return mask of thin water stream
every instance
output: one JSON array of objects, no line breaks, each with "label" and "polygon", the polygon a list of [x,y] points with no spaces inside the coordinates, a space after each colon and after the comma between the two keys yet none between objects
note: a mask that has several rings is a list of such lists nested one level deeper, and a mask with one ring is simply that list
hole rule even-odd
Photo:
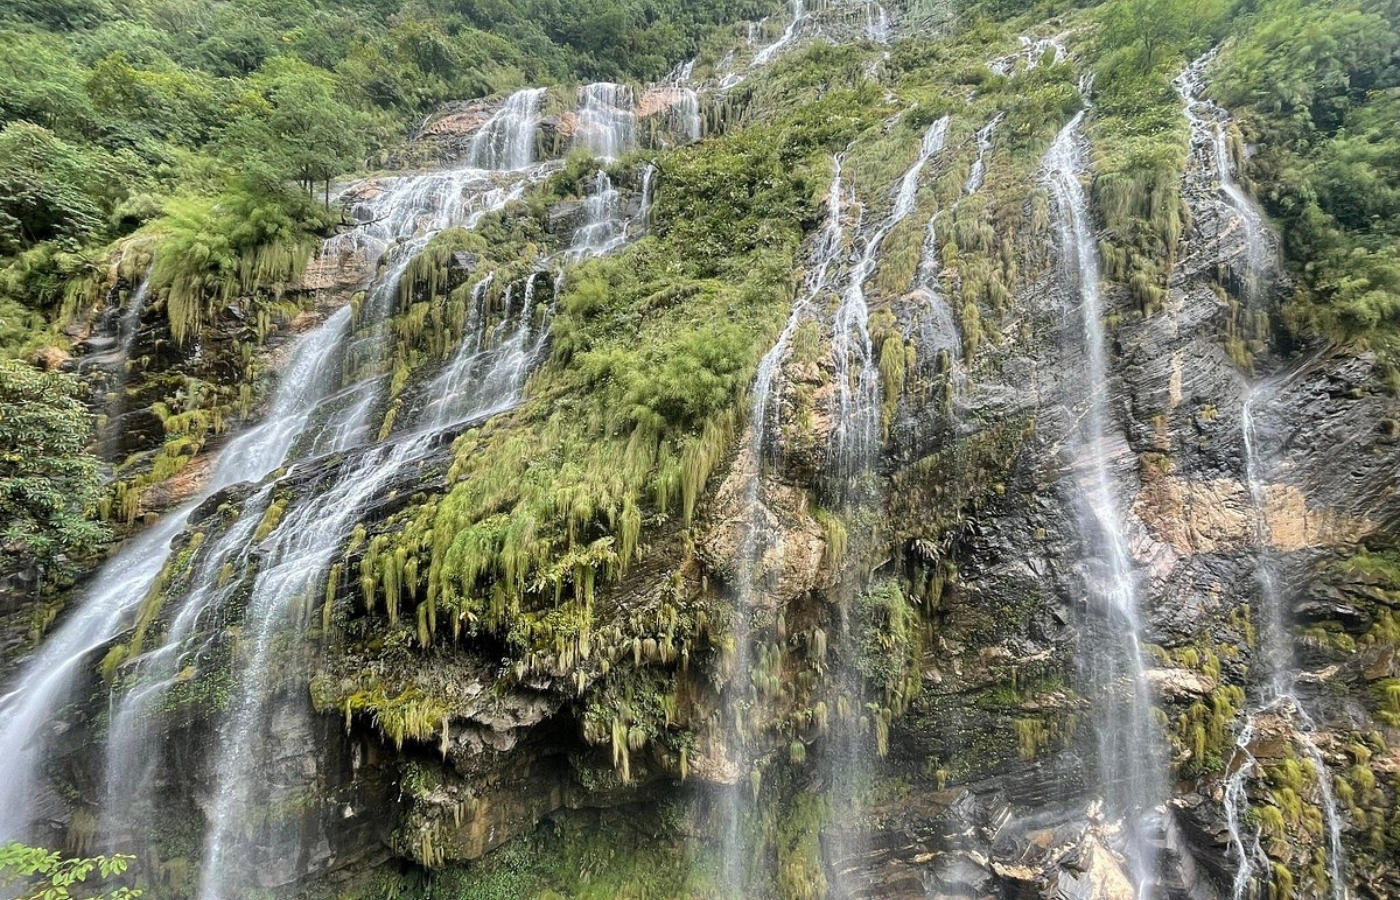
[{"label": "thin water stream", "polygon": [[1157,848],[1153,836],[1153,818],[1167,794],[1164,778],[1166,761],[1151,716],[1152,704],[1145,675],[1136,571],[1129,551],[1120,491],[1109,466],[1124,438],[1109,431],[1111,390],[1097,242],[1083,179],[1087,168],[1087,142],[1080,131],[1085,114],[1082,110],[1063,129],[1044,158],[1045,174],[1055,200],[1062,262],[1069,283],[1077,286],[1085,363],[1084,380],[1085,404],[1072,437],[1072,475],[1088,567],[1087,598],[1104,642],[1085,654],[1090,677],[1101,696],[1095,720],[1099,754],[1098,766],[1108,816],[1122,821],[1124,848],[1138,897],[1151,896],[1157,877]]}]

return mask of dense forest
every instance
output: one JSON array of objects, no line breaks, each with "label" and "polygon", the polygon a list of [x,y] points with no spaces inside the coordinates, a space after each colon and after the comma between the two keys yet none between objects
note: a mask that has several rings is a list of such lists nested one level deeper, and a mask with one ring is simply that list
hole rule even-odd
[{"label": "dense forest", "polygon": [[1051,897],[1088,900],[1400,897],[1400,515],[1394,489],[1400,394],[1400,0],[792,0],[12,0],[0,10],[0,714],[0,753],[14,755],[15,810],[1,815],[0,883],[23,897],[585,898]]}]

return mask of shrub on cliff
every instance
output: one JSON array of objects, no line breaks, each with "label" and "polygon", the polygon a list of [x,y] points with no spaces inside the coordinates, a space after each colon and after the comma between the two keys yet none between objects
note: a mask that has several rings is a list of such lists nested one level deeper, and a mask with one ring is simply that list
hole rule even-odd
[{"label": "shrub on cliff", "polygon": [[105,537],[104,528],[89,517],[99,495],[98,460],[86,451],[91,428],[87,411],[77,397],[78,381],[71,376],[40,372],[20,362],[0,360],[0,575],[37,563],[51,574],[62,574],[76,558],[90,554]]}]

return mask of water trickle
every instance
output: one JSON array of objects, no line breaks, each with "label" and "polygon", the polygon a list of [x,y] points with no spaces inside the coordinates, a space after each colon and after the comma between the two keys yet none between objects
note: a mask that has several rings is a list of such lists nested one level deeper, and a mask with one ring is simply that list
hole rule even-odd
[{"label": "water trickle", "polygon": [[873,275],[877,266],[881,244],[890,231],[911,213],[915,206],[921,173],[930,158],[943,149],[950,121],[946,116],[931,124],[921,142],[919,155],[901,179],[890,216],[867,236],[860,255],[851,270],[834,320],[833,353],[836,369],[837,407],[832,439],[832,470],[835,492],[842,496],[848,495],[861,475],[867,470],[881,439],[880,373],[868,327],[869,311],[864,285]]},{"label": "water trickle", "polygon": [[534,162],[540,103],[546,92],[543,88],[521,90],[510,96],[501,107],[473,138],[470,150],[470,162],[473,167],[489,170],[511,171],[529,168]]},{"label": "water trickle", "polygon": [[[742,506],[747,516],[737,556],[733,591],[734,613],[731,627],[734,645],[729,707],[735,718],[729,729],[728,759],[740,774],[747,774],[754,764],[745,736],[750,733],[745,718],[753,702],[748,680],[752,663],[753,617],[763,562],[773,548],[775,534],[767,528],[762,498],[764,476],[772,450],[769,435],[778,422],[774,396],[793,336],[803,320],[812,313],[815,300],[828,289],[831,273],[842,251],[842,159],[837,156],[827,198],[825,223],[813,249],[812,265],[802,292],[776,342],[760,361],[752,393],[747,437],[737,469],[746,473]],[[745,815],[753,805],[747,782],[726,791],[722,813],[721,850],[723,882],[735,898],[749,898],[747,866],[753,855],[750,829],[745,828]]]},{"label": "water trickle", "polygon": [[1050,56],[1049,63],[1053,65],[1065,57],[1066,49],[1063,42],[1065,35],[1059,35],[1035,40],[1023,35],[1018,38],[1019,48],[1017,52],[991,60],[987,64],[988,68],[1004,77],[1009,77],[1015,72],[1019,64],[1024,72],[1032,71],[1038,67],[1049,52]]},{"label": "water trickle", "polygon": [[990,153],[995,132],[1004,118],[1004,113],[999,113],[978,131],[976,136],[977,154],[964,186],[964,195],[971,195],[977,193],[984,183],[986,171],[986,157]]},{"label": "water trickle", "polygon": [[634,94],[630,86],[604,82],[587,85],[580,89],[580,103],[577,128],[574,138],[574,146],[602,159],[615,160],[636,147],[636,118]]},{"label": "water trickle", "polygon": [[643,232],[649,227],[651,211],[654,199],[654,183],[657,167],[655,163],[649,163],[643,168],[641,194],[637,219],[638,230]]},{"label": "water trickle", "polygon": [[865,29],[865,36],[876,43],[883,45],[888,44],[890,40],[891,30],[890,18],[887,9],[880,3],[867,3],[865,7],[866,24]]},{"label": "water trickle", "polygon": [[116,451],[122,415],[126,409],[126,388],[128,384],[133,353],[143,314],[149,298],[149,286],[150,272],[146,271],[116,319],[115,328],[117,341],[116,354],[112,369],[112,377],[107,389],[110,396],[105,409],[107,420],[101,439],[101,455],[103,459],[116,462]]},{"label": "water trickle", "polygon": [[606,171],[600,169],[590,183],[589,192],[584,201],[584,220],[573,239],[572,253],[580,257],[604,253],[618,246],[626,240],[626,223],[623,216],[621,196]]},{"label": "water trickle", "polygon": [[1261,835],[1258,826],[1249,838],[1243,834],[1249,809],[1248,782],[1258,767],[1249,747],[1261,716],[1277,716],[1290,722],[1290,735],[1314,770],[1327,836],[1329,895],[1334,900],[1345,900],[1348,894],[1345,879],[1345,855],[1341,837],[1342,821],[1329,770],[1312,735],[1316,727],[1295,691],[1298,672],[1293,652],[1287,598],[1279,585],[1267,516],[1267,468],[1257,443],[1255,405],[1271,399],[1277,386],[1266,384],[1251,388],[1242,405],[1241,425],[1246,475],[1253,513],[1256,560],[1254,572],[1262,604],[1258,654],[1263,673],[1262,690],[1237,737],[1235,768],[1227,779],[1223,805],[1237,867],[1232,889],[1232,900],[1243,900],[1259,879],[1271,875],[1268,856],[1260,849]]},{"label": "water trickle", "polygon": [[1206,71],[1218,52],[1212,49],[1189,66],[1173,82],[1182,99],[1185,113],[1191,129],[1191,146],[1197,169],[1213,178],[1239,227],[1244,231],[1242,276],[1244,300],[1248,302],[1259,300],[1265,286],[1263,282],[1273,270],[1265,220],[1257,205],[1239,183],[1236,164],[1230,146],[1230,115],[1213,102],[1202,97]]},{"label": "water trickle", "polygon": [[1089,570],[1087,589],[1091,603],[1102,617],[1102,637],[1086,661],[1095,685],[1103,694],[1095,724],[1099,743],[1099,765],[1108,816],[1123,819],[1125,851],[1139,898],[1151,894],[1157,874],[1157,849],[1151,833],[1154,808],[1166,798],[1162,748],[1151,718],[1152,705],[1144,673],[1136,575],[1128,547],[1119,491],[1109,468],[1112,457],[1127,450],[1120,435],[1109,435],[1110,385],[1097,245],[1082,176],[1086,170],[1087,144],[1079,131],[1085,114],[1082,110],[1061,131],[1044,159],[1044,172],[1056,204],[1061,256],[1067,280],[1077,286],[1085,357],[1086,406],[1072,435],[1074,479]]},{"label": "water trickle", "polygon": [[752,61],[752,66],[756,67],[766,65],[782,51],[786,48],[799,36],[807,15],[803,0],[791,0],[792,18],[784,31],[776,41],[760,49],[755,55]]}]

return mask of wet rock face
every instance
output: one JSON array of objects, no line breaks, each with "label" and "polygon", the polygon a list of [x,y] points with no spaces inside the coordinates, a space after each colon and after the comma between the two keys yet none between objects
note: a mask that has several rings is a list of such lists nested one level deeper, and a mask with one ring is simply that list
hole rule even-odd
[{"label": "wet rock face", "polygon": [[[873,574],[922,584],[927,630],[917,656],[917,693],[889,725],[887,754],[869,759],[892,789],[855,819],[833,822],[822,836],[829,868],[857,897],[1129,900],[1121,833],[1092,802],[1099,771],[1092,719],[1098,693],[1083,664],[1122,627],[1091,607],[1074,468],[1064,447],[1084,410],[1086,353],[1072,315],[1077,293],[1039,233],[1018,236],[1026,279],[1002,313],[1001,339],[964,361],[953,341],[924,354],[870,478],[872,501],[839,541],[820,509],[832,438],[833,361],[825,355],[789,359],[779,387],[775,461],[760,473],[747,434],[738,437],[732,463],[712,480],[693,528],[657,540],[648,560],[624,581],[599,587],[598,617],[650,614],[679,582],[693,602],[723,602],[735,585],[746,530],[756,522],[771,536],[755,566],[755,621],[775,632],[784,621],[793,655],[815,627],[835,636]],[[1322,354],[1285,362],[1260,349],[1251,364],[1276,386],[1255,417],[1265,463],[1261,530],[1240,435],[1249,363],[1226,349],[1239,324],[1244,235],[1211,185],[1194,175],[1183,188],[1193,212],[1163,309],[1143,318],[1125,289],[1107,288],[1106,307],[1121,323],[1111,330],[1106,458],[1124,517],[1153,665],[1147,675],[1177,778],[1155,829],[1165,897],[1210,898],[1234,876],[1221,801],[1239,709],[1201,726],[1223,729],[1205,753],[1180,737],[1178,723],[1213,705],[1227,687],[1256,687],[1259,554],[1267,549],[1301,627],[1302,701],[1320,714],[1313,733],[1329,767],[1356,783],[1344,835],[1349,847],[1362,847],[1395,800],[1400,720],[1384,718],[1400,667],[1383,622],[1400,612],[1400,584],[1361,551],[1390,551],[1400,522],[1400,402],[1378,387],[1369,357]],[[588,733],[583,697],[592,686],[540,672],[510,673],[508,649],[482,638],[386,658],[359,635],[317,653],[312,693],[321,715],[285,715],[271,724],[279,773],[269,773],[267,803],[289,812],[278,825],[300,833],[301,857],[263,860],[261,887],[282,888],[395,856],[428,865],[477,859],[562,811],[647,803],[745,783],[750,775],[714,741],[696,747],[683,785],[674,762],[639,750],[623,783],[604,739]],[[327,701],[370,689],[445,699],[439,738],[395,742],[370,720]],[[209,789],[208,722],[195,715],[168,723],[181,731],[164,797],[193,817]],[[423,128],[413,162],[460,160],[497,105],[475,101],[450,107]],[[414,496],[441,491],[450,453],[446,444],[418,470],[385,488],[362,516],[372,535]],[[343,293],[366,281],[368,255],[349,245],[309,265],[302,289]],[[1263,716],[1249,751],[1267,769],[1297,755],[1298,716]],[[723,665],[719,654],[695,655],[686,685],[698,721],[726,714],[710,682]],[[1352,877],[1370,897],[1396,895],[1395,862],[1360,855]],[[639,116],[670,129],[678,93],[667,89],[638,97]],[[558,109],[542,120],[544,149],[568,147],[577,117]],[[910,335],[919,330],[920,297],[875,299]],[[583,219],[580,203],[560,203],[547,212],[550,233],[571,234]],[[297,474],[291,490],[309,490],[343,459],[325,459]],[[201,473],[196,465],[151,503],[177,504]],[[157,430],[134,409],[122,426],[141,445]],[[943,398],[937,359],[942,350],[957,369],[956,388]],[[809,721],[793,727],[817,756],[828,738]],[[360,586],[346,581],[333,590],[333,608],[353,607]],[[302,808],[283,784],[316,784],[317,801]],[[824,789],[812,766],[793,775],[793,791]],[[300,683],[285,690],[288,710],[304,702]],[[1257,804],[1274,802],[1263,780],[1251,789]],[[476,262],[461,258],[451,276],[464,281]],[[761,475],[756,512],[745,487]],[[830,671],[852,663],[833,648]],[[408,389],[406,409],[430,401]],[[216,518],[219,496],[195,519]],[[89,773],[96,761],[63,761]]]},{"label": "wet rock face", "polygon": [[[1252,379],[1226,348],[1240,317],[1245,235],[1214,188],[1193,175],[1183,190],[1194,212],[1164,309],[1143,318],[1123,291],[1109,290],[1107,304],[1123,321],[1111,334],[1108,456],[1138,574],[1146,640],[1167,663],[1147,672],[1179,776],[1157,830],[1163,889],[1172,897],[1226,894],[1236,871],[1221,808],[1233,733],[1259,685],[1259,638],[1250,622],[1262,615],[1258,570],[1262,554],[1278,566],[1295,632],[1303,704],[1323,715],[1315,738],[1333,777],[1379,784],[1372,802],[1388,803],[1393,754],[1344,744],[1360,735],[1384,735],[1375,746],[1393,745],[1397,736],[1375,686],[1396,677],[1393,649],[1343,653],[1344,636],[1377,635],[1375,617],[1400,601],[1396,582],[1376,565],[1337,567],[1369,546],[1392,547],[1400,509],[1393,482],[1400,460],[1392,435],[1400,401],[1379,386],[1367,356],[1315,354],[1287,362],[1259,348],[1251,365],[1272,395],[1255,407],[1256,438],[1263,460],[1261,510],[1251,494],[1241,432],[1243,407]],[[885,769],[911,784],[963,783],[962,805],[909,801],[871,812],[872,857],[834,863],[864,873],[865,897],[1117,897],[1133,893],[1121,865],[1122,837],[1082,805],[1095,790],[1097,749],[1089,723],[1094,689],[1076,661],[1114,640],[1096,611],[1087,607],[1071,472],[1058,450],[1079,410],[1083,379],[1082,340],[1063,324],[1073,290],[1048,266],[1016,295],[1005,342],[981,351],[949,416],[905,410],[891,451],[890,530],[921,535],[906,545],[907,564],[948,563],[957,571],[940,586],[935,645],[924,655],[923,692],[893,730]],[[1394,896],[1397,870],[1365,850],[1365,806],[1344,815],[1343,842],[1354,856],[1352,883],[1369,896]],[[1220,756],[1197,759],[1176,722],[1218,701],[1228,683],[1248,698],[1223,719]],[[1294,736],[1305,724],[1296,717],[1275,717],[1255,740],[1265,771],[1301,754]],[[1014,440],[995,430],[1020,416],[1035,423],[1032,435]],[[990,495],[966,488],[996,458]],[[1278,802],[1266,782],[1249,789],[1257,806]],[[932,541],[922,525],[941,516],[950,526]],[[1291,840],[1318,847],[1324,836],[1300,833]],[[1303,895],[1326,896],[1326,886],[1313,882]],[[1301,870],[1308,856],[1283,854]]]}]

